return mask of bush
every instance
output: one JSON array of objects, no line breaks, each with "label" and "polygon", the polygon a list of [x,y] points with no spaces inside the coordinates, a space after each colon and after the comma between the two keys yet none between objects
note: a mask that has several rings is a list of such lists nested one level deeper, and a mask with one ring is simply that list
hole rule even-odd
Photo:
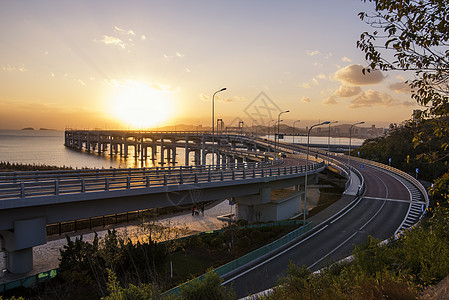
[{"label": "bush", "polygon": [[241,220],[237,220],[236,224],[239,226],[246,226],[248,225],[248,221],[243,219],[239,219]]},{"label": "bush", "polygon": [[219,300],[232,299],[236,299],[235,292],[231,289],[228,288],[221,285],[223,281],[216,273],[212,272],[208,272],[202,280],[194,280],[188,284],[182,287],[180,293],[180,298],[187,300],[205,300],[214,299]]},{"label": "bush", "polygon": [[223,247],[223,243],[224,243],[223,239],[219,237],[217,237],[211,240],[211,246],[215,248],[221,248]]},{"label": "bush", "polygon": [[246,229],[240,229],[236,232],[236,236],[239,238],[241,238],[248,235],[248,230]]},{"label": "bush", "polygon": [[202,240],[200,236],[198,235],[194,235],[190,237],[189,238],[189,244],[193,246],[198,246],[202,244]]},{"label": "bush", "polygon": [[256,240],[262,240],[263,234],[262,236],[262,232],[256,229],[254,229],[253,231],[252,229],[251,235],[250,233],[251,239]]},{"label": "bush", "polygon": [[243,237],[238,239],[237,243],[237,247],[241,249],[248,249],[251,245],[251,239],[246,236]]}]

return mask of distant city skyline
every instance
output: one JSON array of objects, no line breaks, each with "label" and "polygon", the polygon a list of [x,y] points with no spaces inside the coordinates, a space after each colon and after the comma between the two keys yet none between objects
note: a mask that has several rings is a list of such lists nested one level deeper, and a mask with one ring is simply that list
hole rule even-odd
[{"label": "distant city skyline", "polygon": [[47,1],[3,1],[0,5],[0,31],[4,42],[0,46],[0,129],[20,129],[25,127],[62,129],[66,127],[79,128],[121,128],[126,129],[151,128],[181,124],[211,126],[211,96],[224,86],[228,89],[215,95],[215,117],[229,124],[241,119],[254,124],[269,122],[281,111],[290,110],[282,119],[289,125],[298,120],[297,126],[303,128],[315,122],[328,120],[343,123],[365,121],[367,126],[387,127],[391,123],[399,123],[411,117],[413,110],[420,107],[411,99],[410,89],[404,82],[413,78],[411,73],[374,71],[365,77],[361,71],[366,64],[362,52],[356,48],[356,42],[362,32],[370,29],[357,17],[359,11],[372,11],[373,4],[355,0],[343,1],[319,0],[311,2],[295,1],[194,1],[95,1],[57,2]]}]

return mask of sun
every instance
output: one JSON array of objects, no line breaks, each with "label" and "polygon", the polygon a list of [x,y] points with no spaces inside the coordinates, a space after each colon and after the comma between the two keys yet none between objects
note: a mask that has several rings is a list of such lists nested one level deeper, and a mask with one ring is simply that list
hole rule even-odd
[{"label": "sun", "polygon": [[133,81],[127,81],[125,82],[117,83],[113,84],[116,88],[111,98],[109,109],[112,115],[129,126],[135,128],[147,128],[156,126],[159,123],[166,121],[171,114],[171,103],[170,92],[169,90],[159,86],[151,86],[144,83]]}]

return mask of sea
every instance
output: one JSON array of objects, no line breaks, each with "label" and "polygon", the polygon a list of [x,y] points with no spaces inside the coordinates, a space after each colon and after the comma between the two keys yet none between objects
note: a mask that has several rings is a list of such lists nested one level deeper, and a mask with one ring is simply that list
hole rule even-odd
[{"label": "sea", "polygon": [[[5,162],[25,164],[45,165],[63,167],[71,167],[75,169],[86,168],[122,168],[145,167],[153,167],[158,166],[157,161],[135,159],[132,154],[126,158],[118,156],[106,154],[101,154],[90,152],[75,150],[64,146],[64,131],[44,130],[0,130],[0,162]],[[349,138],[331,138],[330,144],[349,145]],[[310,143],[322,143],[326,144],[328,141],[327,137],[310,137]],[[183,165],[185,161],[183,150],[177,152],[176,165]],[[307,143],[307,136],[294,136],[294,143]],[[351,145],[358,146],[363,143],[363,139],[351,139]],[[284,136],[283,142],[293,142],[293,136]],[[272,136],[267,136],[264,138],[272,138]],[[190,159],[193,164],[193,156]]]}]

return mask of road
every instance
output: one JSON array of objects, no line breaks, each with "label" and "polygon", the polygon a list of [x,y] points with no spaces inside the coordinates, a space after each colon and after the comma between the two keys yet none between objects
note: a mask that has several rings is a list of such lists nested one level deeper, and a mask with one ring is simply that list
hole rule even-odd
[{"label": "road", "polygon": [[[354,245],[362,243],[370,236],[383,240],[392,236],[401,224],[408,211],[410,204],[411,194],[407,187],[395,177],[384,171],[370,166],[365,165],[361,172],[365,179],[366,185],[366,192],[349,211],[338,218],[324,225],[319,231],[300,242],[288,248],[269,260],[225,281],[226,286],[232,285],[238,297],[242,297],[259,292],[275,286],[278,277],[284,275],[290,260],[299,266],[304,265],[313,271],[317,270],[329,264],[349,256],[354,249]],[[352,163],[353,166],[359,168],[358,164]]]}]

